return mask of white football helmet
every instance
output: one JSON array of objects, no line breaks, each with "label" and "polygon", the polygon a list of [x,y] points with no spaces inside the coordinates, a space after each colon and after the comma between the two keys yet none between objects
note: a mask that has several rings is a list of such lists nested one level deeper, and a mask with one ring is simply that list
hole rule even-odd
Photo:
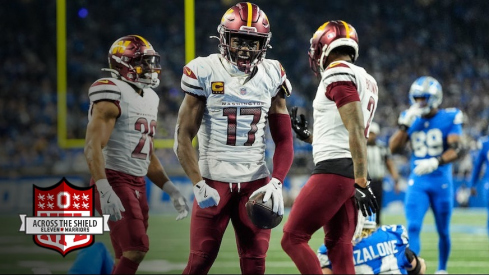
[{"label": "white football helmet", "polygon": [[358,217],[357,224],[352,241],[355,244],[359,242],[364,238],[369,236],[377,227],[376,218],[376,214],[372,212],[372,215],[365,217],[363,215],[361,211],[358,211]]}]

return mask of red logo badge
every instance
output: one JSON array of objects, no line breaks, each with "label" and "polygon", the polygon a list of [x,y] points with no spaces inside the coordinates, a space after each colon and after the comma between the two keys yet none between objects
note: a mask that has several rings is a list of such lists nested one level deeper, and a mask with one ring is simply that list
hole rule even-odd
[{"label": "red logo badge", "polygon": [[68,253],[74,250],[90,246],[94,243],[94,234],[103,234],[103,231],[108,231],[107,218],[99,217],[94,217],[94,190],[93,186],[84,188],[78,187],[70,183],[64,178],[59,182],[51,187],[43,188],[34,185],[34,217],[24,217],[27,215],[20,215],[22,221],[22,225],[20,230],[33,235],[34,241],[39,246],[57,251],[64,256]]}]

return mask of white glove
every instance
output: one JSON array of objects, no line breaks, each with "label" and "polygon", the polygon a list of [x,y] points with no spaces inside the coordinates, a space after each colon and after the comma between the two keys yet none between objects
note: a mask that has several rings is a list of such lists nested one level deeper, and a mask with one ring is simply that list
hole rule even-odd
[{"label": "white glove", "polygon": [[164,183],[162,190],[167,193],[168,193],[175,209],[179,213],[175,220],[179,220],[183,219],[188,216],[189,210],[189,208],[186,202],[186,200],[179,191],[174,185],[171,181],[168,181]]},{"label": "white glove", "polygon": [[220,200],[220,198],[219,194],[216,189],[213,188],[207,185],[203,179],[193,186],[193,188],[194,194],[198,204],[201,208],[205,208],[213,206],[217,206]]},{"label": "white glove", "polygon": [[101,214],[106,214],[110,215],[110,220],[115,221],[122,220],[122,214],[120,213],[125,211],[121,201],[110,185],[107,179],[100,179],[96,181],[97,189],[100,195],[100,199],[102,212]]},{"label": "white glove", "polygon": [[413,171],[416,175],[422,175],[430,173],[437,169],[439,165],[439,162],[437,158],[433,157],[432,158],[426,159],[416,160],[414,163],[416,166]]},{"label": "white glove", "polygon": [[421,116],[422,114],[423,116],[425,109],[421,108],[419,104],[415,103],[407,110],[401,113],[398,119],[398,124],[400,125],[404,125],[408,127],[410,127],[416,118]]},{"label": "white glove", "polygon": [[258,193],[265,193],[264,197],[263,198],[263,202],[267,202],[272,196],[273,203],[273,207],[272,211],[278,214],[279,215],[283,215],[284,213],[284,204],[282,192],[282,184],[278,179],[274,178],[272,178],[268,184],[258,189],[252,193],[250,197],[251,197]]}]

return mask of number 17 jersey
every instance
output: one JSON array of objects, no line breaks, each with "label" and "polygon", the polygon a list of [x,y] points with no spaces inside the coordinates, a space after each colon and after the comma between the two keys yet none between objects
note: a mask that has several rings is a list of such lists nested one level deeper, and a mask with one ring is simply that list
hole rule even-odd
[{"label": "number 17 jersey", "polygon": [[250,79],[246,79],[247,75],[231,75],[222,63],[229,61],[221,58],[219,54],[212,54],[208,56],[196,58],[184,67],[181,83],[181,88],[188,94],[200,98],[206,102],[202,122],[198,133],[199,149],[199,166],[202,176],[209,179],[226,182],[247,182],[270,176],[265,161],[265,127],[272,98],[276,96],[282,85],[286,80],[286,74],[279,62],[274,60],[265,59],[257,66],[256,71]]}]

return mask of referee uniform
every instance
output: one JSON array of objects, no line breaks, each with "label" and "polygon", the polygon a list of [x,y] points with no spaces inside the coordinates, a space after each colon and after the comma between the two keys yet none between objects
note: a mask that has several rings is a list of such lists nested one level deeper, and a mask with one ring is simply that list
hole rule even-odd
[{"label": "referee uniform", "polygon": [[[386,175],[387,171],[387,164],[391,156],[390,151],[388,147],[375,139],[380,131],[379,125],[373,121],[370,127],[369,138],[367,144],[368,171],[371,181],[370,185],[375,196],[376,196],[379,207],[376,217],[376,221],[378,225],[380,225],[383,194],[383,180]],[[393,177],[396,179],[398,178],[397,169],[394,173]]]}]

